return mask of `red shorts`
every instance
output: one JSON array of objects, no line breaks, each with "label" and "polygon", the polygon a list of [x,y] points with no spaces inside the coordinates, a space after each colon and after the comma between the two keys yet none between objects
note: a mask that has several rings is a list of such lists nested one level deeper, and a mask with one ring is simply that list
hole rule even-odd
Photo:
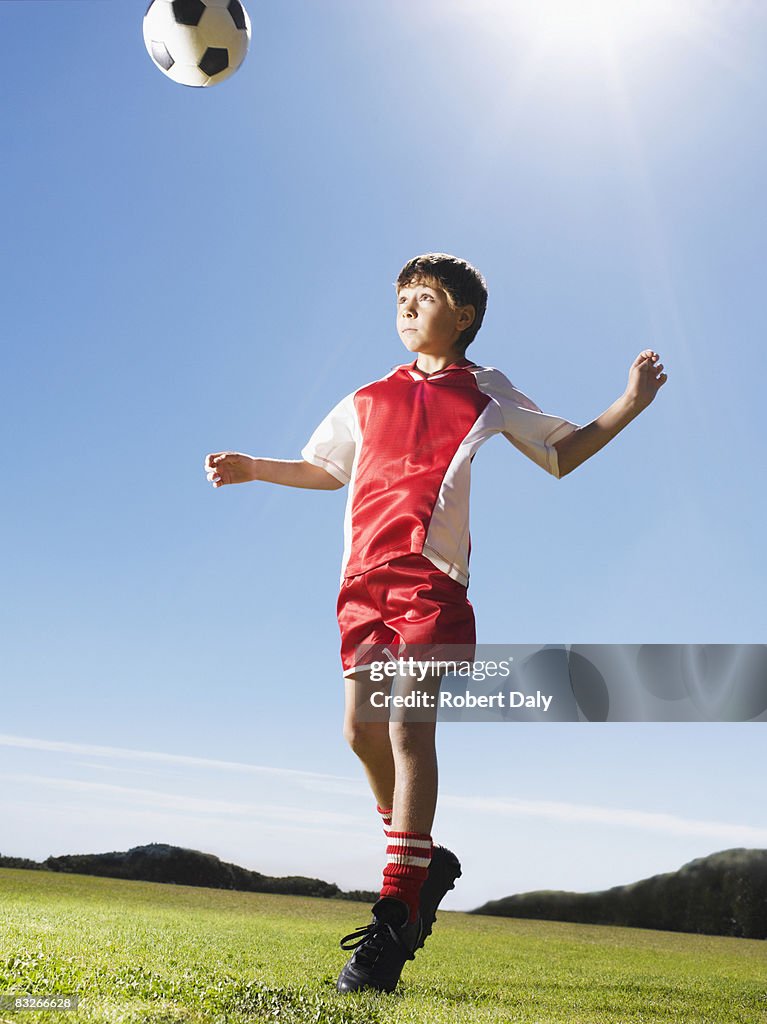
[{"label": "red shorts", "polygon": [[[376,661],[412,656],[419,660],[465,660],[474,659],[475,625],[473,608],[467,598],[467,588],[447,575],[420,553],[400,557],[357,576],[343,580],[337,606],[338,620],[341,633],[341,656],[345,676]],[[359,645],[374,645],[358,651]]]}]

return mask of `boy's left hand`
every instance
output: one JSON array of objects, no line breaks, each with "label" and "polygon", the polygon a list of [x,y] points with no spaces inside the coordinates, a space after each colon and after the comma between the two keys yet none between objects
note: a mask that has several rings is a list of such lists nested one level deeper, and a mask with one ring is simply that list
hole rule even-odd
[{"label": "boy's left hand", "polygon": [[639,354],[630,367],[628,383],[625,394],[626,399],[637,411],[641,411],[653,401],[658,391],[668,379],[667,374],[663,372],[663,364],[658,363],[659,355],[652,350],[645,350]]}]

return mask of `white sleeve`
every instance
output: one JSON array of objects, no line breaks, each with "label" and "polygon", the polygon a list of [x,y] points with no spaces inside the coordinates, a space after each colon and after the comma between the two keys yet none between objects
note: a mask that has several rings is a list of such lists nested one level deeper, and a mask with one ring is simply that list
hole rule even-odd
[{"label": "white sleeve", "polygon": [[342,483],[346,485],[350,481],[356,450],[356,415],[353,393],[338,403],[318,426],[301,452],[302,458],[306,461],[325,470]]},{"label": "white sleeve", "polygon": [[488,379],[480,383],[481,389],[497,402],[501,410],[504,424],[503,435],[516,447],[538,465],[554,476],[559,477],[558,459],[555,444],[578,428],[576,424],[562,418],[544,413],[532,400],[514,386],[500,371],[490,369]]}]

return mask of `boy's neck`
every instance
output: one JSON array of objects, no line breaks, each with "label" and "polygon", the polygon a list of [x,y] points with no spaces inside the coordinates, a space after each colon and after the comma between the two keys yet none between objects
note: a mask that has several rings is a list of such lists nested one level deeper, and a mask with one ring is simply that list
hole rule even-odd
[{"label": "boy's neck", "polygon": [[468,365],[471,361],[467,359],[463,353],[451,353],[443,355],[432,355],[424,353],[419,353],[415,362],[415,368],[421,372],[428,375],[438,372],[452,365]]}]

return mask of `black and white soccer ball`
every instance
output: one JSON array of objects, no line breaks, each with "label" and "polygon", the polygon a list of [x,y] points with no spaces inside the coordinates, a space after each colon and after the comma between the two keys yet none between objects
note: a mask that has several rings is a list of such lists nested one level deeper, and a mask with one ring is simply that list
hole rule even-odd
[{"label": "black and white soccer ball", "polygon": [[247,53],[251,32],[250,20],[240,0],[152,0],[144,17],[143,32],[146,48],[155,65],[175,82],[188,86],[203,87],[216,84],[231,76],[241,65]]}]

